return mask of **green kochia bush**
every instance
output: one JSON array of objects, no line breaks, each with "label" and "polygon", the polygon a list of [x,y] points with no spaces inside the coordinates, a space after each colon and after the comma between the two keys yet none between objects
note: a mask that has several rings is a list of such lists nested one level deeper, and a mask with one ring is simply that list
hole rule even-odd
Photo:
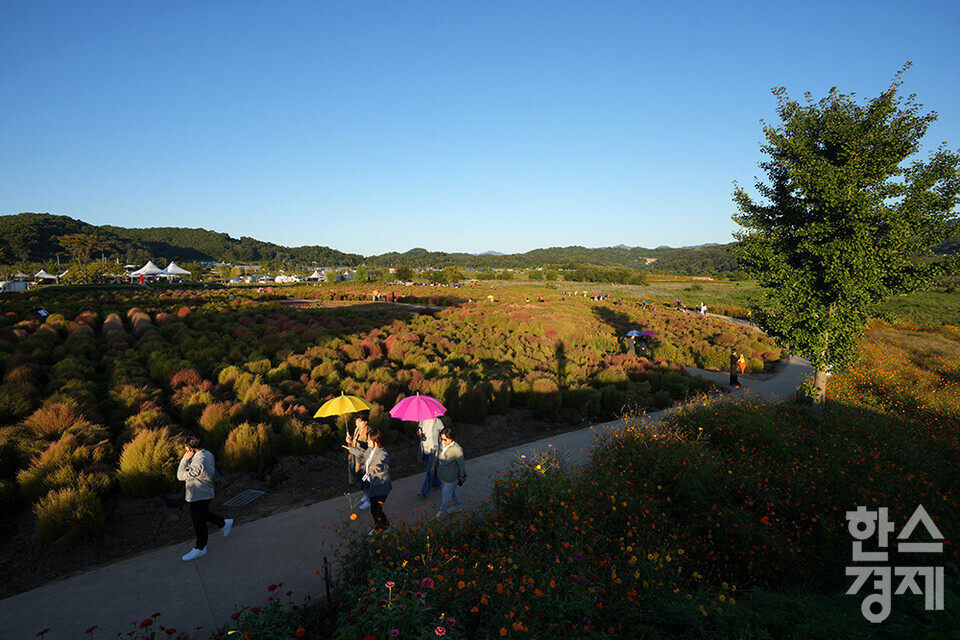
[{"label": "green kochia bush", "polygon": [[34,502],[50,491],[66,487],[78,485],[82,482],[101,493],[105,493],[112,483],[111,462],[111,449],[107,444],[89,445],[82,445],[75,436],[68,434],[48,447],[42,454],[32,460],[29,467],[18,472],[17,479],[22,492],[29,501]]},{"label": "green kochia bush", "polygon": [[133,440],[125,445],[121,454],[118,474],[120,485],[124,493],[133,497],[150,497],[177,489],[176,472],[180,452],[178,443],[169,428],[141,430]]},{"label": "green kochia bush", "polygon": [[264,472],[273,465],[275,458],[275,453],[272,428],[267,424],[262,423],[255,425],[245,422],[229,433],[224,446],[223,465],[225,469],[244,472]]},{"label": "green kochia bush", "polygon": [[539,411],[548,415],[553,415],[559,412],[562,405],[562,397],[558,385],[554,380],[547,378],[537,378],[532,381],[530,390],[527,396],[527,405],[532,409]]},{"label": "green kochia bush", "polygon": [[199,426],[202,431],[202,438],[207,449],[217,454],[221,451],[229,433],[240,419],[244,408],[240,403],[220,402],[207,405],[204,409],[198,421]]},{"label": "green kochia bush", "polygon": [[37,520],[37,532],[42,542],[60,547],[66,546],[80,540],[95,537],[101,533],[105,525],[105,519],[100,498],[94,489],[82,484],[79,486],[71,486],[52,491],[45,496],[33,507]]},{"label": "green kochia bush", "polygon": [[281,440],[284,452],[291,455],[319,454],[325,452],[333,441],[335,433],[329,424],[318,422],[308,423],[296,417],[292,417],[283,422],[281,429]]}]

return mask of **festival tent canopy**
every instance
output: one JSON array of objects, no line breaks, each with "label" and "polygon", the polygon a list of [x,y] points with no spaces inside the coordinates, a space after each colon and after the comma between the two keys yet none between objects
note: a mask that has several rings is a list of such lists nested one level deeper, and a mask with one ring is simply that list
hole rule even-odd
[{"label": "festival tent canopy", "polygon": [[318,272],[320,271],[315,270],[311,275],[307,277],[308,280],[313,279],[323,279],[326,277]]},{"label": "festival tent canopy", "polygon": [[51,274],[42,269],[33,277],[36,279],[57,279],[57,276]]},{"label": "festival tent canopy", "polygon": [[176,263],[172,261],[161,271],[165,274],[175,276],[185,275],[189,275],[192,273],[184,269],[175,264]]},{"label": "festival tent canopy", "polygon": [[152,261],[148,261],[144,266],[130,274],[132,276],[138,276],[142,275],[146,276],[153,275],[161,275],[165,273],[165,272],[156,266]]}]

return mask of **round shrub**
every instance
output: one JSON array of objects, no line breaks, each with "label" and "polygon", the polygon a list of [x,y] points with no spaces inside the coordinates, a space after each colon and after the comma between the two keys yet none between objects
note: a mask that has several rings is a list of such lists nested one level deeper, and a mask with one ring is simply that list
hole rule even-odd
[{"label": "round shrub", "polygon": [[484,422],[488,413],[488,406],[487,395],[482,388],[474,387],[466,387],[465,384],[459,399],[458,413],[457,413],[459,421],[478,425]]},{"label": "round shrub", "polygon": [[243,408],[239,403],[220,402],[207,405],[200,416],[198,424],[202,431],[202,438],[207,449],[215,453],[221,451],[228,435],[241,416]]},{"label": "round shrub", "polygon": [[385,435],[385,444],[389,444],[395,439],[396,433],[390,429],[393,419],[385,408],[376,402],[371,403],[372,408],[369,413],[368,420],[370,426],[379,430]]},{"label": "round shrub", "polygon": [[[600,388],[600,396],[601,406],[604,411],[612,413],[619,414],[623,409],[627,400],[627,396],[626,392],[613,385],[609,385]],[[666,396],[669,400],[669,395]]]},{"label": "round shrub", "polygon": [[134,434],[142,430],[149,429],[160,429],[164,427],[172,425],[173,422],[169,415],[160,409],[150,408],[141,411],[125,420],[125,428]]},{"label": "round shrub", "polygon": [[77,411],[73,406],[64,402],[55,402],[35,411],[24,420],[24,425],[39,437],[51,441],[57,440],[70,429],[83,430],[89,423]]},{"label": "round shrub", "polygon": [[134,497],[149,497],[173,491],[177,488],[176,472],[180,455],[179,444],[172,434],[167,427],[160,429],[142,429],[133,440],[125,445],[121,453],[118,476],[121,488],[126,495]]},{"label": "round shrub", "polygon": [[505,380],[491,380],[485,386],[489,399],[489,413],[495,415],[504,414],[509,410],[511,402],[512,390],[512,386],[510,382]]},{"label": "round shrub", "polygon": [[76,437],[68,434],[52,444],[38,456],[32,459],[30,465],[17,473],[17,481],[24,496],[31,502],[35,502],[50,491],[70,486],[76,485],[82,477],[87,476],[87,486],[106,491],[110,485],[110,478],[107,473],[110,468],[111,449],[106,443],[93,446],[81,444]]},{"label": "round shrub", "polygon": [[0,387],[0,425],[10,424],[18,421],[31,412],[34,407],[31,400],[32,394],[32,386],[21,384],[5,384]]},{"label": "round shrub", "polygon": [[34,507],[34,513],[37,519],[37,531],[41,542],[59,547],[63,547],[75,542],[95,537],[103,531],[105,524],[105,519],[100,499],[95,491],[87,487],[78,487],[70,486],[48,493]]},{"label": "round shrub", "polygon": [[271,427],[267,424],[262,423],[255,425],[245,422],[230,432],[224,445],[223,460],[224,468],[236,471],[259,473],[268,470],[273,464],[276,457],[272,440],[273,433]]},{"label": "round shrub", "polygon": [[168,375],[167,380],[168,386],[171,391],[175,391],[185,386],[191,386],[198,385],[203,381],[202,376],[194,369],[191,368],[187,369],[180,369],[172,372]]},{"label": "round shrub", "polygon": [[527,406],[530,408],[548,415],[553,415],[559,412],[562,405],[562,396],[556,382],[548,378],[537,378],[532,381],[530,391],[527,396]]},{"label": "round shrub", "polygon": [[306,422],[296,417],[285,420],[281,428],[281,440],[284,452],[291,455],[319,454],[326,451],[334,439],[334,431],[329,424],[317,422]]}]

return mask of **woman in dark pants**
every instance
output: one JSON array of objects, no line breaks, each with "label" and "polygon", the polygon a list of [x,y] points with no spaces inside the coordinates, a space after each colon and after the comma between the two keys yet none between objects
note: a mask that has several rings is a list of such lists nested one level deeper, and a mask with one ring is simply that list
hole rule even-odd
[{"label": "woman in dark pants", "polygon": [[374,520],[375,528],[370,531],[370,535],[386,530],[390,525],[388,520],[383,511],[383,504],[392,488],[389,466],[389,459],[387,451],[382,448],[382,435],[380,431],[374,428],[369,428],[367,435],[367,448],[364,452],[354,447],[344,446],[351,454],[363,456],[363,479],[371,506],[371,514]]},{"label": "woman in dark pants", "polygon": [[225,519],[209,511],[210,502],[214,496],[213,477],[215,470],[215,461],[212,453],[203,449],[199,438],[192,436],[187,438],[185,453],[181,459],[177,473],[177,479],[186,483],[186,500],[190,507],[191,515],[196,535],[195,547],[181,558],[186,562],[205,555],[208,537],[207,522],[212,523],[222,529],[225,538],[230,533],[233,523],[232,519]]}]

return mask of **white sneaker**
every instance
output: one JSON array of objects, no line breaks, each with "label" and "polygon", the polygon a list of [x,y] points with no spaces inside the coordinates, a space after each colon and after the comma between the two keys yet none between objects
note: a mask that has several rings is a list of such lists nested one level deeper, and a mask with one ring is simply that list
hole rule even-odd
[{"label": "white sneaker", "polygon": [[225,519],[225,524],[223,528],[222,527],[223,536],[226,537],[230,534],[234,521],[233,519]]},{"label": "white sneaker", "polygon": [[451,506],[446,509],[447,514],[463,511],[461,506]]},{"label": "white sneaker", "polygon": [[186,554],[182,556],[182,561],[190,561],[203,556],[206,555],[207,551],[206,548],[200,549],[194,548]]},{"label": "white sneaker", "polygon": [[363,510],[370,509],[371,505],[371,503],[370,502],[365,500],[360,504],[358,508],[359,510]]}]

